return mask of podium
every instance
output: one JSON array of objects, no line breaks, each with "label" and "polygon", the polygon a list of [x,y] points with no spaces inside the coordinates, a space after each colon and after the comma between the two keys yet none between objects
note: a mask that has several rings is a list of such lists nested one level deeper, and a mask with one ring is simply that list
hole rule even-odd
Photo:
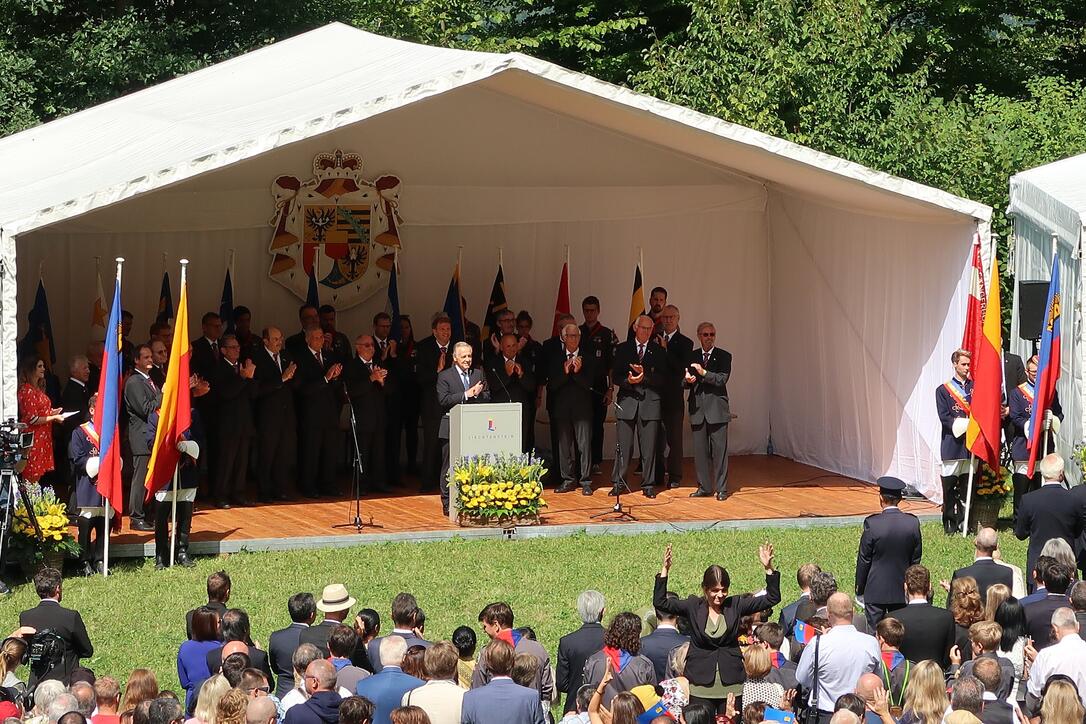
[{"label": "podium", "polygon": [[448,482],[450,499],[449,518],[455,523],[458,517],[458,487],[452,471],[456,460],[463,457],[487,454],[496,455],[507,454],[522,455],[522,407],[520,403],[480,403],[455,405],[450,411],[449,444],[449,478]]}]

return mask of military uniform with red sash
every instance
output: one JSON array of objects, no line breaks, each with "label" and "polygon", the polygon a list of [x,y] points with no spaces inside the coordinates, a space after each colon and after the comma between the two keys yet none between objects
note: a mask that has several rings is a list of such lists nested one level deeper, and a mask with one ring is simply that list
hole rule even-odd
[{"label": "military uniform with red sash", "polygon": [[[96,488],[99,460],[99,436],[92,422],[86,422],[73,431],[68,448],[68,454],[75,480],[75,486],[73,494],[74,510],[77,514],[77,525],[82,571],[85,575],[92,575],[101,564],[105,537],[104,500]],[[92,548],[91,531],[95,531],[95,540]]]},{"label": "military uniform with red sash", "polygon": [[[1028,440],[1030,423],[1035,395],[1035,386],[1028,380],[1010,390],[1008,395],[1009,417],[1013,431],[1013,437],[1011,441],[1011,458],[1014,464],[1013,477],[1013,494],[1014,512],[1017,513],[1021,497],[1026,493],[1039,487],[1040,483],[1039,470],[1031,480],[1027,475],[1029,453]],[[1052,415],[1062,421],[1064,416],[1057,392],[1054,391],[1051,408]],[[1050,449],[1054,449],[1054,445],[1050,445]],[[1038,460],[1042,457],[1039,453]]]},{"label": "military uniform with red sash", "polygon": [[955,420],[969,420],[973,382],[967,379],[964,383],[955,376],[937,388],[935,393],[937,410],[941,425],[941,441],[940,450],[942,462],[941,478],[943,493],[942,517],[944,528],[948,533],[961,528],[964,512],[963,496],[967,485],[971,458],[965,442],[965,425]]}]

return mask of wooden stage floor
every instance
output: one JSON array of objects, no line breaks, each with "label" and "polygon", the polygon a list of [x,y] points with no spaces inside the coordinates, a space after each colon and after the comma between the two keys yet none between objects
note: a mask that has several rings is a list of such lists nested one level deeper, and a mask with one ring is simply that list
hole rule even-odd
[{"label": "wooden stage floor", "polygon": [[[579,490],[559,495],[548,487],[541,526],[531,528],[532,535],[559,534],[605,522],[607,528],[631,527],[633,533],[666,525],[746,521],[833,518],[867,515],[879,509],[874,486],[780,457],[753,455],[730,457],[729,479],[733,494],[725,501],[688,497],[695,487],[692,460],[687,460],[683,487],[659,491],[657,499],[645,499],[635,487],[639,476],[631,474],[630,483],[636,492],[622,499],[630,507],[638,522],[616,523],[591,519],[591,515],[609,510],[615,500],[606,494],[610,487],[608,462],[603,465],[603,474],[595,477],[596,489],[593,496],[583,496]],[[416,540],[481,535],[480,529],[460,528],[442,516],[438,494],[417,494],[417,482],[408,480],[403,491],[362,497],[363,521],[373,520],[380,528],[365,528],[360,535],[351,527],[343,526],[352,520],[353,500],[293,501],[221,510],[198,502],[192,530],[192,550],[199,553],[333,546],[390,540]],[[153,555],[153,533],[132,532],[125,517],[123,531],[111,540],[111,549],[121,556]],[[905,502],[903,508],[919,514],[939,512],[937,507],[928,503]],[[497,535],[500,531],[487,530],[488,535]]]}]

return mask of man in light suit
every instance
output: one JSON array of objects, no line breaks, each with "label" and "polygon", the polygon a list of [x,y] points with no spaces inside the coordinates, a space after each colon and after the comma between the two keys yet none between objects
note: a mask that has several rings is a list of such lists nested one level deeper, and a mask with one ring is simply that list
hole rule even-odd
[{"label": "man in light suit", "polygon": [[287,627],[270,634],[268,644],[270,664],[278,684],[273,694],[281,700],[294,686],[294,677],[292,659],[294,652],[300,644],[300,634],[313,623],[316,613],[315,599],[311,593],[305,592],[292,595],[288,600],[288,610],[292,623]]},{"label": "man in light suit", "polygon": [[641,458],[643,496],[655,499],[657,441],[662,411],[661,392],[665,376],[670,366],[668,355],[661,347],[650,341],[655,326],[651,317],[642,314],[635,322],[632,329],[634,337],[616,347],[611,378],[618,390],[615,402],[618,449],[612,475],[613,487],[609,494],[617,495],[627,488],[626,474],[632,452],[634,436],[637,435]]},{"label": "man in light suit", "polygon": [[404,696],[407,692],[422,686],[426,682],[404,673],[401,666],[408,647],[405,640],[398,636],[389,636],[381,642],[379,654],[382,669],[372,676],[363,679],[357,684],[356,693],[370,700],[375,706],[372,724],[391,724],[390,715],[393,710],[400,707]]},{"label": "man in light suit", "polygon": [[462,712],[462,702],[466,691],[456,683],[458,660],[458,651],[449,641],[439,641],[425,651],[424,662],[429,681],[423,686],[409,691],[403,696],[402,706],[418,706],[428,715],[432,724],[459,724]]},{"label": "man in light suit", "polygon": [[513,682],[510,677],[515,655],[512,647],[504,641],[495,639],[484,650],[492,677],[489,683],[466,693],[463,700],[461,718],[462,724],[544,724],[545,720],[538,692],[534,689],[521,686]]},{"label": "man in light suit", "polygon": [[583,495],[591,495],[591,438],[593,383],[596,377],[596,358],[581,351],[581,329],[570,322],[561,331],[562,346],[553,352],[548,360],[547,395],[552,411],[551,422],[557,426],[559,447],[558,451],[562,482],[555,492],[562,493],[571,491],[580,485]]},{"label": "man in light suit", "polygon": [[484,371],[472,368],[473,351],[471,345],[465,342],[457,342],[453,348],[453,365],[440,373],[437,377],[436,387],[438,402],[443,413],[440,424],[438,437],[441,441],[442,448],[441,458],[442,462],[439,481],[443,513],[446,517],[449,512],[449,491],[447,478],[450,464],[449,455],[449,413],[456,405],[490,401],[490,394],[486,384]]},{"label": "man in light suit", "polygon": [[727,485],[728,464],[727,455],[728,425],[731,419],[727,385],[731,370],[732,354],[715,346],[716,331],[713,323],[703,322],[697,326],[698,348],[690,354],[683,380],[689,389],[688,408],[694,444],[695,466],[699,487],[689,497],[708,497],[715,493],[717,500],[724,500],[728,496]]},{"label": "man in light suit", "polygon": [[123,396],[126,409],[129,416],[129,443],[132,453],[132,480],[129,498],[130,524],[133,530],[148,531],[154,530],[154,525],[146,519],[144,502],[146,490],[144,484],[150,457],[146,431],[149,417],[161,405],[161,391],[148,376],[153,363],[150,346],[140,344],[135,351],[135,369],[125,382]]}]

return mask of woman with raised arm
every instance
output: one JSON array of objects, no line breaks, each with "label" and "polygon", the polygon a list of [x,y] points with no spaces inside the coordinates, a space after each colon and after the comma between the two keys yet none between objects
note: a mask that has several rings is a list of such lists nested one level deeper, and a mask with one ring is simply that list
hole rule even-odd
[{"label": "woman with raised arm", "polygon": [[672,562],[672,548],[670,544],[665,549],[662,568],[655,581],[653,603],[657,610],[685,617],[690,621],[690,643],[685,672],[689,685],[690,703],[704,702],[720,713],[729,693],[741,696],[745,675],[739,642],[740,620],[743,616],[769,609],[780,602],[780,575],[773,567],[773,545],[767,542],[759,546],[759,559],[765,571],[766,581],[764,595],[739,597],[729,595],[730,577],[726,569],[714,563],[705,570],[702,582],[702,595],[681,599],[667,597],[669,572]]}]

